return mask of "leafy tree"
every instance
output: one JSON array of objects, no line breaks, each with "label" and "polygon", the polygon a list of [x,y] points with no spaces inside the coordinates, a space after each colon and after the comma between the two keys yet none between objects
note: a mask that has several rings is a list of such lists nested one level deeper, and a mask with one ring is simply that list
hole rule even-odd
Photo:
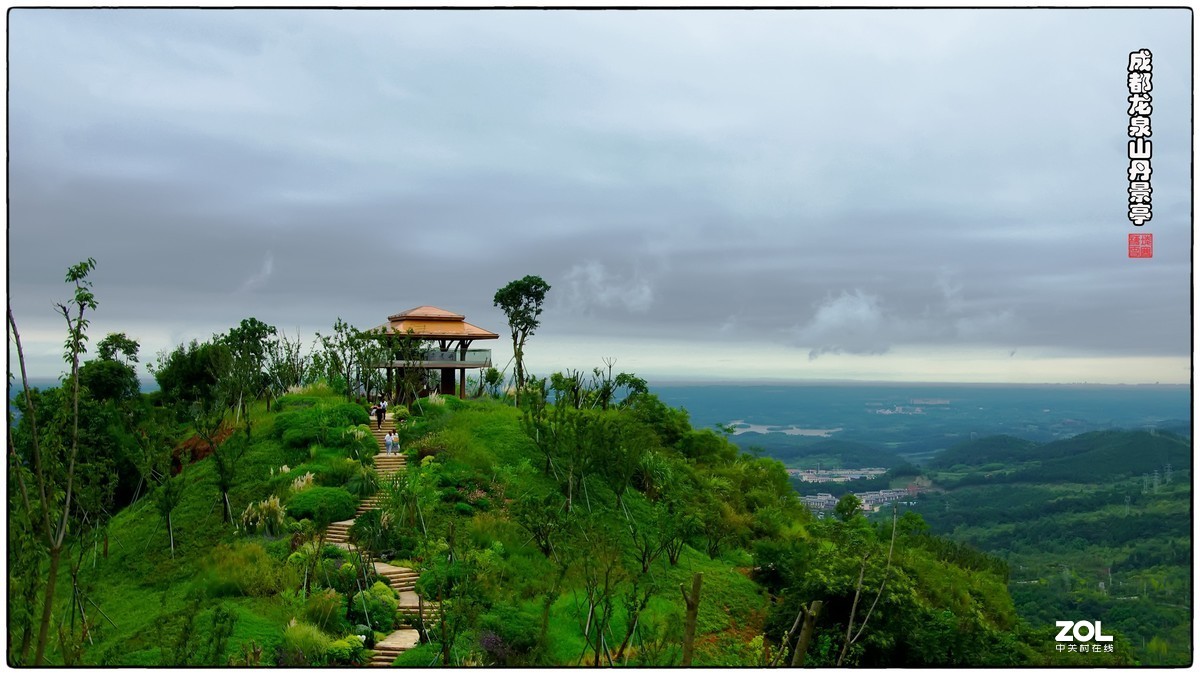
[{"label": "leafy tree", "polygon": [[225,408],[218,403],[207,405],[196,401],[191,408],[191,419],[196,432],[210,449],[217,476],[217,484],[222,510],[223,523],[233,522],[233,512],[228,495],[234,484],[238,463],[249,445],[243,440],[227,439],[222,442],[221,433],[224,426],[224,418]]},{"label": "leafy tree", "polygon": [[99,359],[85,362],[80,368],[80,377],[82,385],[99,401],[108,401],[123,402],[138,398],[140,391],[140,385],[135,370],[121,361]]},{"label": "leafy tree", "polygon": [[525,384],[524,349],[527,339],[540,324],[539,319],[546,294],[551,286],[538,276],[527,275],[521,279],[513,281],[497,291],[494,297],[494,306],[500,307],[507,317],[513,343],[517,399],[515,404],[520,405],[520,393]]},{"label": "leafy tree", "polygon": [[[27,456],[21,457],[10,443],[10,461],[18,466],[10,468],[10,476],[15,475],[22,497],[22,507],[29,516],[29,522],[40,525],[41,544],[45,547],[49,561],[34,660],[34,665],[43,665],[61,558],[64,548],[76,485],[75,476],[79,444],[80,356],[86,349],[88,319],[84,318],[87,310],[96,310],[97,304],[87,275],[95,269],[96,260],[90,258],[67,269],[66,281],[74,286],[73,299],[68,303],[56,303],[56,308],[67,324],[64,358],[72,367],[70,372],[72,417],[71,431],[65,439],[52,434],[43,440],[40,436],[26,372],[19,335],[9,302],[8,319],[12,337],[17,347],[26,406],[25,414],[30,417],[30,442]],[[24,467],[32,467],[32,481],[37,492],[32,495]],[[12,427],[10,411],[10,434]]]},{"label": "leafy tree", "polygon": [[322,350],[319,354],[318,360],[331,384],[337,382],[342,384],[346,399],[350,401],[353,397],[352,388],[356,372],[359,367],[360,352],[355,343],[358,330],[338,317],[335,322],[332,335],[327,336],[317,333],[317,338]]},{"label": "leafy tree", "polygon": [[156,364],[149,367],[157,382],[167,405],[175,409],[180,419],[187,419],[192,402],[211,407],[218,395],[218,380],[227,350],[226,345],[216,342],[200,342],[193,340],[185,345],[180,345],[170,352],[159,352]]},{"label": "leafy tree", "polygon": [[88,361],[80,367],[81,384],[88,389],[95,398],[104,401],[125,401],[136,398],[140,391],[140,384],[133,366],[138,360],[139,342],[128,338],[124,333],[111,333],[97,344],[98,359]]},{"label": "leafy tree", "polygon": [[861,501],[855,494],[849,493],[839,499],[835,507],[835,512],[838,518],[844,521],[849,521],[860,512],[862,505]]},{"label": "leafy tree", "polygon": [[384,377],[380,367],[391,360],[391,354],[392,350],[389,345],[393,340],[381,332],[367,331],[355,331],[355,345],[358,352],[356,374],[357,383],[369,401],[376,400],[375,394],[381,393],[385,385]]},{"label": "leafy tree", "polygon": [[163,521],[167,526],[172,558],[175,549],[172,513],[182,500],[186,483],[182,475],[172,477],[171,450],[164,428],[156,425],[147,425],[135,432],[135,437],[142,456],[138,469],[147,484],[157,485],[153,498],[155,507]]},{"label": "leafy tree", "polygon": [[266,371],[271,338],[276,335],[276,329],[254,318],[242,319],[238,327],[233,328],[215,340],[226,347],[217,361],[217,384],[220,388],[224,399],[233,410],[236,422],[244,419],[244,430],[248,440],[251,430],[251,420],[248,410],[249,402],[270,393],[269,379]]},{"label": "leafy tree", "polygon": [[138,362],[138,354],[140,346],[138,341],[129,338],[122,332],[120,333],[110,333],[97,344],[97,352],[99,359],[107,361],[120,361],[128,365]]},{"label": "leafy tree", "polygon": [[500,388],[503,383],[503,373],[494,367],[490,367],[484,372],[483,381],[486,386],[489,393],[494,399],[500,397]]},{"label": "leafy tree", "polygon": [[303,343],[298,334],[294,341],[288,338],[286,333],[280,332],[274,340],[268,342],[265,352],[265,372],[268,389],[274,397],[279,398],[291,388],[308,383],[312,367],[312,354],[303,352]]}]

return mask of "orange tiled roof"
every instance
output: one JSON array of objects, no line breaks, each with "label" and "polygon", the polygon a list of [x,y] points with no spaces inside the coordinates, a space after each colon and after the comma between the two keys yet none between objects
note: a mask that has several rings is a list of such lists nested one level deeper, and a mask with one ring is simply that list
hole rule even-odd
[{"label": "orange tiled roof", "polygon": [[412,328],[414,337],[430,339],[445,339],[449,338],[470,339],[497,339],[498,335],[469,323],[465,321],[463,315],[432,306],[420,306],[388,317],[389,323],[378,327],[389,334],[405,334]]}]

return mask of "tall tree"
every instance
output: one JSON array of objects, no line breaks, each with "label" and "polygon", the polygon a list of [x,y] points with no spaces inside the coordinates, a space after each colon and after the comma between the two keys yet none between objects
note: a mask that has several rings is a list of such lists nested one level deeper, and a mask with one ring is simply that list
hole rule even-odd
[{"label": "tall tree", "polygon": [[124,332],[119,333],[110,333],[97,344],[97,353],[99,358],[103,360],[119,360],[127,365],[131,365],[138,362],[138,354],[140,346],[138,341],[128,338]]},{"label": "tall tree", "polygon": [[369,330],[363,331],[353,330],[353,344],[357,354],[356,383],[368,400],[373,401],[377,398],[375,394],[381,393],[385,384],[381,368],[386,362],[390,361],[391,353],[390,343],[395,342],[389,336],[385,336],[382,331]]},{"label": "tall tree", "polygon": [[494,297],[494,306],[500,307],[505,314],[509,325],[513,343],[516,385],[516,405],[520,405],[520,392],[525,383],[524,358],[524,347],[528,338],[540,324],[539,320],[546,294],[551,288],[540,276],[527,275],[521,279],[513,281],[497,291]]},{"label": "tall tree", "polygon": [[317,333],[317,339],[322,348],[319,359],[332,386],[335,380],[344,385],[344,394],[348,401],[352,399],[356,373],[360,365],[360,351],[355,343],[358,330],[338,317],[335,322],[333,334],[327,336]]},{"label": "tall tree", "polygon": [[303,342],[298,334],[294,341],[281,331],[275,339],[268,343],[265,353],[265,369],[269,390],[275,398],[280,397],[290,389],[308,383],[312,367],[312,354],[303,352]]},{"label": "tall tree", "polygon": [[390,343],[395,359],[403,364],[397,375],[396,388],[398,401],[405,405],[411,405],[416,402],[421,391],[426,385],[426,371],[417,365],[423,359],[428,346],[427,342],[416,337],[413,329],[409,328],[403,336],[391,336]]},{"label": "tall tree", "polygon": [[211,404],[218,395],[218,377],[226,346],[217,341],[200,343],[196,339],[185,345],[180,345],[170,352],[161,352],[157,355],[156,364],[148,366],[159,386],[164,403],[175,411],[179,420],[187,420],[191,403],[198,402],[207,405]]},{"label": "tall tree", "polygon": [[270,393],[268,377],[266,373],[270,340],[276,333],[276,329],[254,318],[248,318],[224,335],[215,337],[215,341],[225,346],[216,362],[217,383],[223,398],[235,414],[235,423],[241,421],[248,440],[251,433],[251,419],[248,408],[250,402]]},{"label": "tall tree", "polygon": [[[19,334],[9,302],[8,319],[12,337],[16,345],[25,395],[26,412],[30,417],[31,436],[28,456],[22,458],[10,444],[9,460],[19,465],[15,474],[22,498],[22,505],[30,520],[40,526],[40,538],[49,558],[34,660],[35,665],[43,665],[49,632],[57,579],[75,490],[75,475],[79,444],[80,355],[86,350],[88,320],[84,314],[98,306],[87,275],[95,268],[96,260],[89,258],[67,269],[66,281],[74,286],[73,299],[67,303],[56,303],[55,308],[68,324],[64,358],[70,365],[72,425],[67,438],[41,439],[36,420],[36,411],[30,392]],[[37,493],[33,496],[21,466],[32,468],[32,477]],[[47,447],[43,447],[42,440],[49,440]],[[45,450],[56,456],[45,456]]]}]

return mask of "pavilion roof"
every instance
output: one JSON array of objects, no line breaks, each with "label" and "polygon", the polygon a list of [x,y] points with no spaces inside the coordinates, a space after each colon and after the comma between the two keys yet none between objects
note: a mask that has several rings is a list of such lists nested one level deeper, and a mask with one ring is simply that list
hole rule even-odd
[{"label": "pavilion roof", "polygon": [[498,335],[465,321],[465,316],[436,307],[426,305],[388,316],[388,323],[375,328],[389,334],[406,334],[411,328],[414,337],[426,339],[498,339]]}]

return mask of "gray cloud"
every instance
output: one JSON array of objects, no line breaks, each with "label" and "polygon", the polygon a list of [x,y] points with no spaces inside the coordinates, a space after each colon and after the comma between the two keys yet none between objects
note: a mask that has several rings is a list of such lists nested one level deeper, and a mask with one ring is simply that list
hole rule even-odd
[{"label": "gray cloud", "polygon": [[[97,259],[98,329],[160,323],[170,340],[205,336],[251,315],[294,331],[327,328],[337,315],[364,327],[418,303],[447,306],[500,333],[504,318],[490,303],[495,289],[526,274],[540,274],[553,285],[542,330],[547,339],[700,339],[733,345],[758,341],[791,346],[801,355],[870,354],[884,362],[897,346],[998,346],[1000,354],[1046,347],[1092,355],[1190,355],[1191,56],[1185,14],[1165,10],[638,12],[23,10],[11,14],[9,50],[9,276],[14,312],[52,335],[45,308],[63,293],[62,270],[89,254]],[[1155,52],[1155,259],[1125,259],[1124,66],[1132,44]]]}]

